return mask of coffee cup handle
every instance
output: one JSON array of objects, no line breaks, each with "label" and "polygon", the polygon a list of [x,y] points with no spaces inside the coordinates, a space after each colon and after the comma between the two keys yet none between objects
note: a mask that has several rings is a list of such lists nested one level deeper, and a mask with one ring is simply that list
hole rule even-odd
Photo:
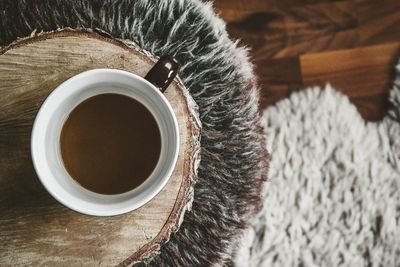
[{"label": "coffee cup handle", "polygon": [[144,78],[151,83],[163,93],[167,88],[177,74],[180,67],[180,65],[176,59],[170,56],[162,56],[157,62],[150,70]]}]

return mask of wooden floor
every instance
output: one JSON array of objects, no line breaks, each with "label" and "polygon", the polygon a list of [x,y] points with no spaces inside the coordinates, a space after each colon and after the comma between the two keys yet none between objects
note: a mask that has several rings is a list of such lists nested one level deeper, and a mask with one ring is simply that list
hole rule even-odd
[{"label": "wooden floor", "polygon": [[387,98],[394,74],[394,67],[400,55],[400,0],[338,1],[282,0],[214,0],[214,7],[227,24],[228,31],[232,37],[242,39],[242,44],[250,47],[252,59],[256,66],[256,70],[262,91],[262,108],[272,104],[287,96],[292,92],[313,85],[323,85],[328,81],[337,89],[349,96],[364,118],[372,121],[379,120],[384,116],[389,106]]}]

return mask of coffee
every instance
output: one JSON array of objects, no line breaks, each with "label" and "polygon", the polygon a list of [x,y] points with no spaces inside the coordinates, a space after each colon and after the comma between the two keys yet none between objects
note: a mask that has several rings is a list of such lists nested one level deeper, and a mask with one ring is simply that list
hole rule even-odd
[{"label": "coffee", "polygon": [[129,97],[117,94],[100,94],[92,97],[79,104],[70,114],[63,126],[60,139],[61,155],[66,169],[72,178],[85,188],[91,191],[102,194],[117,194],[126,192],[139,186],[149,177],[157,164],[161,150],[161,138],[159,129],[155,119],[147,108],[139,102]]}]

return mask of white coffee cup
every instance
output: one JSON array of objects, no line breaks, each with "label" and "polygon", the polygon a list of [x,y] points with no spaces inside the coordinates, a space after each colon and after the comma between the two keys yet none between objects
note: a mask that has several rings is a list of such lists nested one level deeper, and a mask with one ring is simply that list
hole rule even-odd
[{"label": "white coffee cup", "polygon": [[[31,138],[31,152],[34,167],[41,182],[47,190],[54,198],[67,207],[84,214],[99,216],[109,216],[121,214],[137,209],[155,197],[167,183],[174,169],[177,160],[179,149],[179,132],[177,120],[172,108],[162,92],[174,78],[179,67],[176,61],[169,57],[163,57],[147,75],[146,79],[126,71],[111,69],[97,69],[86,71],[74,76],[61,84],[49,95],[41,107],[37,115],[33,126]],[[161,134],[161,151],[157,165],[149,177],[140,185],[132,190],[125,193],[113,195],[104,195],[87,190],[75,181],[69,174],[64,166],[60,150],[60,136],[62,127],[68,116],[75,107],[85,100],[93,96],[106,93],[121,94],[135,99],[140,102],[151,112],[157,123]]]}]

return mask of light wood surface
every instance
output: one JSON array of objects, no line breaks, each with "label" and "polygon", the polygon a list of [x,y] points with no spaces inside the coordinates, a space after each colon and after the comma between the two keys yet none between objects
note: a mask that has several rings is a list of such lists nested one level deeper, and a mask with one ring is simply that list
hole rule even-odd
[{"label": "light wood surface", "polygon": [[273,104],[295,91],[302,90],[308,86],[321,85],[329,82],[338,90],[349,96],[365,119],[374,121],[379,120],[386,114],[389,104],[387,100],[394,76],[394,68],[400,57],[400,0],[343,0],[339,1],[327,0],[214,0],[213,5],[227,23],[227,29],[230,35],[241,40],[241,44],[249,47],[259,80],[262,98],[261,109]]},{"label": "light wood surface", "polygon": [[199,126],[194,103],[181,83],[174,81],[165,93],[173,108],[178,119],[181,140],[178,161],[172,176],[165,188],[152,200],[141,208],[127,214],[113,217],[98,217],[82,215],[64,207],[48,194],[37,178],[30,157],[30,137],[33,120],[41,104],[53,89],[72,76],[86,70],[96,68],[113,68],[126,70],[144,77],[155,61],[129,44],[90,32],[65,30],[37,35],[18,41],[0,52],[0,266],[101,266],[126,265],[145,259],[157,253],[160,245],[169,238],[170,232],[177,229],[185,211],[193,199],[193,184],[195,180],[195,167],[199,150]]}]

